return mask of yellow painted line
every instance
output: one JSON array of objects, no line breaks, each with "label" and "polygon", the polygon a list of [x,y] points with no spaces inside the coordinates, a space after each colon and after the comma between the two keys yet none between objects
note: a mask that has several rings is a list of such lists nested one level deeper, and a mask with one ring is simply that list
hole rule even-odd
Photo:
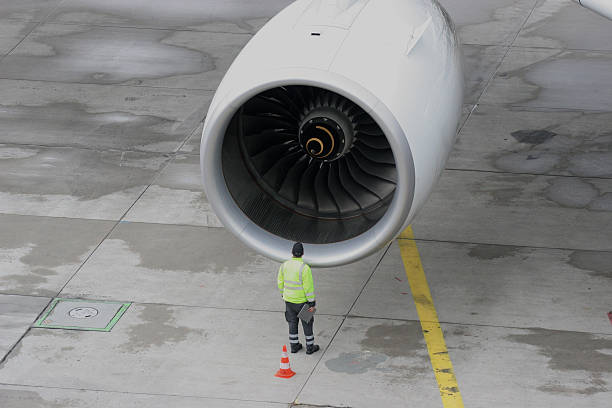
[{"label": "yellow painted line", "polygon": [[400,236],[398,242],[406,273],[411,289],[427,346],[432,366],[438,385],[444,408],[464,408],[463,403],[451,362],[429,288],[422,265],[411,227],[407,227]]}]

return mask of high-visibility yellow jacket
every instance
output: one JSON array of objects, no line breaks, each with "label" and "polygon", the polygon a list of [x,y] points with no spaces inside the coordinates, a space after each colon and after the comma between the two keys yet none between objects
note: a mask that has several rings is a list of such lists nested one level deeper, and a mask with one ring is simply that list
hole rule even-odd
[{"label": "high-visibility yellow jacket", "polygon": [[315,298],[313,281],[311,269],[307,264],[303,262],[302,258],[293,258],[286,261],[280,266],[278,274],[278,287],[285,301],[299,304],[309,302],[315,302]]}]

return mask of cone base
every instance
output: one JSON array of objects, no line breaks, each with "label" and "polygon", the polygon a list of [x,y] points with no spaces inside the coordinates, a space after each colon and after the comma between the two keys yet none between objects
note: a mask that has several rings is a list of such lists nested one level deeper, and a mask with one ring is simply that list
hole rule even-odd
[{"label": "cone base", "polygon": [[297,374],[290,369],[279,369],[275,375],[276,377],[283,378],[290,378]]}]

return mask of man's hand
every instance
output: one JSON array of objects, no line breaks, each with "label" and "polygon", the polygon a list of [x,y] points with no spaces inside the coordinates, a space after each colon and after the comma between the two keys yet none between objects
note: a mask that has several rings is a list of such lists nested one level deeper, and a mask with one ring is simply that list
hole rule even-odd
[{"label": "man's hand", "polygon": [[314,305],[313,307],[311,307],[307,310],[311,313],[314,313],[315,309]]}]

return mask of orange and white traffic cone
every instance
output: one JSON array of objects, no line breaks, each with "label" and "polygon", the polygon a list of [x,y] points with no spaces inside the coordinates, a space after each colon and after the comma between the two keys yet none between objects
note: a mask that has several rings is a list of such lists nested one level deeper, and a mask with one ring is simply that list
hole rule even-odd
[{"label": "orange and white traffic cone", "polygon": [[285,378],[290,378],[296,374],[296,373],[291,370],[286,345],[283,345],[283,349],[281,357],[280,368],[275,375],[276,377]]}]

